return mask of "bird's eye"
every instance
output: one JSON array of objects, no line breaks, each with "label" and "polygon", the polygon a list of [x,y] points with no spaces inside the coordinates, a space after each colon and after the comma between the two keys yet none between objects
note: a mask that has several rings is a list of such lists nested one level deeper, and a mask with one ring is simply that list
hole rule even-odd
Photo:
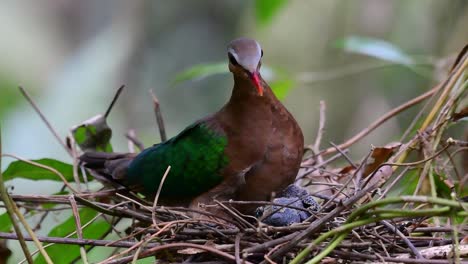
[{"label": "bird's eye", "polygon": [[238,63],[234,56],[229,52],[228,54],[229,60],[231,64],[237,66],[238,64]]},{"label": "bird's eye", "polygon": [[261,51],[261,56],[262,58],[264,53],[263,52],[263,48]]}]

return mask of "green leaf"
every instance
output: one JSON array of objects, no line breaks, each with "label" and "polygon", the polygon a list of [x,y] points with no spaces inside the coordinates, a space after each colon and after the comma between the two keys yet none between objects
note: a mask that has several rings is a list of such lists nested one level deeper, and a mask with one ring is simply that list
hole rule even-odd
[{"label": "green leaf", "polygon": [[447,177],[443,175],[440,175],[436,173],[434,173],[434,179],[437,195],[439,197],[450,199],[451,197],[451,191],[450,187],[443,181],[448,178]]},{"label": "green leaf", "polygon": [[213,63],[199,64],[192,67],[176,75],[172,83],[174,85],[184,81],[193,80],[199,80],[216,74],[227,73],[229,72],[228,66],[226,62],[216,62],[218,63]]},{"label": "green leaf", "polygon": [[255,3],[255,16],[260,25],[265,25],[271,22],[273,18],[281,9],[287,2],[288,1],[282,0],[256,0]]},{"label": "green leaf", "polygon": [[108,125],[105,116],[101,115],[98,115],[87,120],[81,124],[72,128],[72,133],[74,138],[76,142],[80,147],[84,151],[91,151],[112,152],[112,147],[110,143],[110,140],[112,136],[112,130]]},{"label": "green leaf", "polygon": [[10,231],[12,224],[10,218],[7,212],[6,212],[0,215],[0,232],[10,232],[11,230]]},{"label": "green leaf", "polygon": [[[390,197],[394,197],[404,195],[412,195],[414,192],[416,188],[419,178],[420,169],[413,169],[413,170],[406,172],[406,174],[399,180],[398,184],[391,189],[388,195]],[[390,182],[392,181],[387,181]]]},{"label": "green leaf", "polygon": [[283,100],[288,95],[290,91],[296,84],[292,76],[287,72],[279,68],[272,68],[267,66],[263,66],[261,70],[262,77],[268,82],[271,88],[276,96],[279,100]]},{"label": "green leaf", "polygon": [[279,100],[283,100],[289,93],[289,92],[293,86],[294,83],[293,80],[289,79],[284,79],[280,80],[271,82],[271,87],[276,96]]},{"label": "green leaf", "polygon": [[396,46],[390,43],[380,39],[370,38],[364,37],[352,36],[337,42],[336,46],[346,51],[365,55],[377,58],[383,60],[401,64],[408,65],[413,63],[413,59],[406,53]]},{"label": "green leaf", "polygon": [[143,258],[136,261],[137,264],[151,264],[155,263],[155,258],[154,256],[150,256],[152,257]]},{"label": "green leaf", "polygon": [[[75,245],[60,244],[56,244],[45,249],[54,262],[55,263],[71,263],[80,256],[79,246]],[[83,230],[83,239],[99,239],[108,232],[111,227],[109,223],[102,219],[97,219]],[[77,230],[76,229],[75,220],[73,215],[66,220],[52,229],[47,236],[51,237],[64,237]],[[89,208],[84,208],[79,211],[81,224],[84,225],[97,215],[97,212]],[[35,259],[35,263],[46,263],[41,254]],[[77,237],[75,234],[73,238]],[[87,249],[90,246],[86,246]]]},{"label": "green leaf", "polygon": [[[11,163],[8,167],[3,173],[4,181],[10,180],[16,178],[23,178],[33,180],[47,180],[62,181],[60,177],[56,174],[46,169],[32,165],[23,161],[18,160]],[[69,164],[56,160],[47,158],[43,158],[45,159],[33,160],[32,161],[55,169],[61,173],[67,181],[73,181],[73,166]]]},{"label": "green leaf", "polygon": [[23,98],[18,95],[17,82],[12,80],[13,76],[8,75],[3,72],[0,75],[0,87],[1,92],[0,101],[0,120],[4,120],[10,110],[17,105],[19,100]]}]

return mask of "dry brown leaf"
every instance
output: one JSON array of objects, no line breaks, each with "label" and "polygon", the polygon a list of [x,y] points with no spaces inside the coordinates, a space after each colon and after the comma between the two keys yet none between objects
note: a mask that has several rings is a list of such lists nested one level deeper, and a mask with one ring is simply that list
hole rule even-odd
[{"label": "dry brown leaf", "polygon": [[365,166],[363,177],[366,177],[376,170],[379,166],[388,160],[395,151],[396,150],[401,146],[401,143],[397,142],[399,143],[394,142],[394,143],[387,144],[386,146],[382,147],[375,147]]},{"label": "dry brown leaf", "polygon": [[350,165],[347,166],[341,169],[338,173],[339,174],[348,174],[355,171],[355,170],[354,166]]},{"label": "dry brown leaf", "polygon": [[463,118],[468,117],[468,106],[465,107],[459,112],[453,114],[452,116],[452,120],[455,121],[456,121]]}]

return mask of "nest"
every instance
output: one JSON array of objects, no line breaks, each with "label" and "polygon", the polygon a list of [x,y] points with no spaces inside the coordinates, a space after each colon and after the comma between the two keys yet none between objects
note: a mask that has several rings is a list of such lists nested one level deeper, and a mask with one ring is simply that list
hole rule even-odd
[{"label": "nest", "polygon": [[[246,263],[345,263],[350,262],[445,263],[468,260],[468,204],[466,194],[467,170],[463,175],[455,163],[456,155],[466,155],[462,161],[466,167],[467,142],[447,136],[447,127],[467,115],[466,109],[458,110],[467,86],[466,71],[468,63],[468,54],[462,51],[445,81],[425,93],[390,111],[345,143],[326,149],[320,148],[325,120],[325,104],[321,103],[319,128],[316,141],[308,147],[296,183],[308,189],[320,204],[320,208],[302,223],[278,227],[266,225],[261,221],[269,215],[258,218],[240,214],[233,205],[240,203],[255,203],[247,201],[215,201],[215,205],[230,217],[221,219],[204,211],[197,211],[186,208],[161,206],[142,200],[136,195],[124,189],[107,188],[92,193],[78,191],[63,195],[7,195],[1,181],[2,198],[14,225],[22,225],[29,234],[0,232],[0,238],[27,241],[33,240],[46,263],[51,248],[66,244],[80,245],[80,254],[77,258],[87,262],[87,252],[97,247],[111,247],[116,249],[99,263],[128,263],[143,258],[157,259],[161,263],[223,263],[227,262]],[[408,129],[400,142],[370,149],[368,154],[356,162],[347,155],[349,147],[398,113],[427,99],[427,104]],[[23,219],[26,214],[41,212],[45,214],[58,208],[72,209],[76,231],[66,237],[35,235],[34,228]],[[106,223],[107,229],[96,238],[88,238],[85,231],[98,221]],[[403,190],[411,179],[416,183],[410,195],[401,195],[394,190]],[[112,227],[122,222],[126,223],[125,233]],[[114,240],[103,240],[112,232],[120,237]],[[83,217],[83,209],[93,211],[92,217]],[[35,254],[23,248],[28,261]],[[347,166],[335,166],[337,160],[346,161]],[[256,205],[273,205],[273,202],[255,202]],[[44,166],[31,161],[24,161],[36,166]],[[48,170],[54,172],[54,168],[45,166]],[[139,144],[130,134],[132,142]],[[191,217],[195,213],[204,217]],[[72,186],[64,179],[65,186]]]}]

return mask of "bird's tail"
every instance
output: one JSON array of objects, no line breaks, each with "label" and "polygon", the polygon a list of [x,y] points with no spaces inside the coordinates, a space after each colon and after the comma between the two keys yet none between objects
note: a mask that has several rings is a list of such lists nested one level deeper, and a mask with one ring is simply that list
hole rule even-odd
[{"label": "bird's tail", "polygon": [[127,177],[127,169],[131,161],[132,161],[136,154],[130,153],[117,153],[95,152],[86,152],[81,156],[79,157],[80,161],[84,164],[85,167],[90,169],[96,174],[100,176],[104,176],[108,180],[120,183],[124,182]]}]

